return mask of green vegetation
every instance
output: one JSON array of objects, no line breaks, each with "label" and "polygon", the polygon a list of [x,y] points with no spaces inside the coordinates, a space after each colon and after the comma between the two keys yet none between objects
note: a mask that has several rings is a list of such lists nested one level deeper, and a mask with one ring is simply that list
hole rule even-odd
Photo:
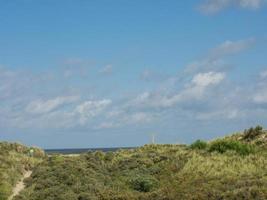
[{"label": "green vegetation", "polygon": [[[242,199],[249,200],[253,199],[258,200],[267,200],[267,160],[266,138],[267,133],[261,129],[259,134],[257,133],[248,140],[246,136],[247,132],[235,134],[224,138],[208,142],[198,140],[189,146],[183,145],[148,145],[135,149],[104,153],[99,151],[97,152],[90,152],[76,156],[53,155],[45,158],[43,162],[35,168],[31,177],[26,180],[26,189],[21,192],[14,200],[135,200],[175,200],[179,199],[184,200],[231,200]],[[259,130],[257,127],[252,130]]]},{"label": "green vegetation", "polygon": [[1,143],[0,144],[0,200],[6,200],[9,195],[11,194],[12,190],[13,187],[23,174],[24,171],[33,168],[36,164],[40,162],[41,158],[45,156],[42,150],[33,147],[34,153],[32,156],[30,153],[30,148],[24,146],[16,143],[11,144],[9,143],[3,142]]},{"label": "green vegetation", "polygon": [[240,154],[241,155],[247,155],[251,153],[255,152],[255,148],[253,145],[247,144],[242,143],[238,141],[232,141],[222,140],[218,140],[210,144],[209,151],[216,151],[220,153],[224,153],[228,151],[234,151]]},{"label": "green vegetation", "polygon": [[237,133],[233,135],[226,137],[225,139],[229,140],[233,140],[248,144],[256,145],[257,146],[267,148],[267,138],[266,129],[264,132],[263,127],[259,126],[257,126],[254,128],[252,127],[247,130],[243,130],[245,131],[242,133]]},{"label": "green vegetation", "polygon": [[207,142],[200,140],[198,140],[196,141],[189,146],[193,149],[200,149],[198,150],[202,149],[206,149],[208,145]]},{"label": "green vegetation", "polygon": [[[99,200],[175,200],[180,199],[184,200],[229,199],[267,199],[267,151],[263,144],[259,145],[253,141],[260,138],[265,138],[266,134],[261,130],[262,134],[254,136],[249,140],[246,139],[246,133],[241,133],[228,137],[209,142],[205,142],[199,140],[189,146],[175,145],[146,145],[140,148],[107,153],[99,152],[89,152],[76,157],[69,157],[57,155],[47,158],[42,165],[38,165],[31,178],[27,180],[27,188],[15,200]],[[261,142],[266,142],[265,139]]]}]

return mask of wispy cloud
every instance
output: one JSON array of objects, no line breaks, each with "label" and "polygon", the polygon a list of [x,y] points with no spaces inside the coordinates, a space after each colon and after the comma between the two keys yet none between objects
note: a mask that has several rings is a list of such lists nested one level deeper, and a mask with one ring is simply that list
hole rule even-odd
[{"label": "wispy cloud", "polygon": [[[256,80],[252,81],[246,86],[231,82],[230,72],[226,70],[229,65],[227,61],[228,56],[234,56],[252,47],[255,43],[255,38],[235,41],[226,40],[212,49],[201,59],[193,62],[189,65],[184,67],[186,72],[182,72],[165,77],[159,81],[151,88],[140,88],[138,92],[129,94],[119,98],[114,88],[114,96],[103,94],[98,94],[93,90],[89,90],[78,85],[78,92],[58,87],[58,82],[62,80],[54,78],[50,80],[42,78],[36,74],[27,74],[14,70],[0,69],[0,121],[0,128],[4,127],[11,128],[48,129],[70,130],[74,132],[77,130],[86,130],[115,129],[137,127],[152,127],[158,124],[171,123],[175,124],[175,120],[188,123],[194,123],[199,120],[210,121],[218,119],[223,120],[231,120],[243,117],[251,117],[247,113],[254,113],[253,115],[262,116],[266,109],[267,99],[266,95],[267,93],[266,83],[267,73],[265,69],[260,73]],[[142,75],[145,80],[153,80],[161,75],[148,70],[144,70]],[[112,65],[108,65],[103,68],[103,73],[108,73],[112,69]],[[144,83],[139,77],[136,81]],[[99,71],[95,71],[95,75],[99,73]],[[85,85],[89,84],[86,79]],[[47,77],[43,73],[42,77]],[[49,84],[49,89],[45,86]]]},{"label": "wispy cloud", "polygon": [[207,55],[202,59],[197,61],[195,61],[189,64],[185,67],[185,72],[190,73],[194,73],[198,71],[211,71],[209,70],[216,71],[225,70],[225,69],[230,67],[230,65],[225,61],[225,57],[238,54],[251,48],[255,45],[256,41],[253,37],[248,39],[233,41],[229,40],[225,41],[209,51]]},{"label": "wispy cloud", "polygon": [[256,42],[254,38],[251,38],[247,39],[235,41],[228,40],[224,42],[218,46],[211,50],[210,55],[209,57],[216,58],[220,58],[229,55],[233,55],[239,53],[252,47],[255,43]]},{"label": "wispy cloud", "polygon": [[79,120],[82,125],[84,125],[87,121],[88,120],[95,116],[99,114],[108,106],[112,103],[112,101],[108,99],[102,99],[104,100],[94,101],[86,101],[82,103],[76,107],[74,112],[78,114],[80,119]]},{"label": "wispy cloud", "polygon": [[255,10],[260,8],[267,2],[264,0],[204,0],[202,4],[199,7],[200,11],[207,14],[214,14],[219,12],[227,8],[232,7],[237,7],[242,8]]},{"label": "wispy cloud", "polygon": [[44,114],[55,110],[61,106],[67,104],[75,102],[81,98],[78,96],[64,96],[60,97],[57,97],[53,99],[45,100],[40,99],[36,100],[33,101],[28,104],[26,108],[26,112],[34,114]]}]

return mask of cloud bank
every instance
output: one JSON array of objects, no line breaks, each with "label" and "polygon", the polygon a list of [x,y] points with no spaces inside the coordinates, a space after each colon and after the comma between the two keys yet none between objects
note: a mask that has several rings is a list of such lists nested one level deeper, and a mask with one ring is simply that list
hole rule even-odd
[{"label": "cloud bank", "polygon": [[[143,87],[141,91],[119,95],[115,86],[110,95],[103,93],[98,93],[90,87],[83,87],[79,85],[70,87],[60,87],[59,82],[66,79],[64,72],[50,76],[46,73],[36,74],[0,67],[0,129],[13,129],[42,130],[60,130],[70,132],[83,131],[87,132],[104,130],[108,132],[112,130],[128,129],[144,127],[148,129],[161,125],[166,127],[170,124],[189,124],[203,122],[225,121],[234,120],[239,121],[246,120],[263,119],[267,109],[267,70],[260,71],[254,80],[250,79],[247,83],[239,84],[231,80],[228,58],[242,53],[254,47],[256,39],[248,39],[235,41],[227,40],[213,48],[203,57],[186,65],[183,71],[163,78],[156,78],[159,74],[146,70],[142,75],[143,79],[137,76],[136,81],[153,80],[155,87],[148,89]],[[103,73],[109,73],[112,68],[110,65],[103,68]],[[82,79],[84,85],[88,86],[88,81]],[[98,70],[95,76],[100,75]]]}]

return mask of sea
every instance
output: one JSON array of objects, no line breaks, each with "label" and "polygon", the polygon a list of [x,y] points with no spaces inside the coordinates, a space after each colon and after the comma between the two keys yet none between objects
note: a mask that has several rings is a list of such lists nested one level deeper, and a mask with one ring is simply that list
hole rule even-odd
[{"label": "sea", "polygon": [[45,153],[50,154],[79,154],[89,152],[99,151],[106,152],[114,152],[120,150],[134,149],[138,147],[114,147],[112,148],[81,148],[59,149],[45,149]]}]

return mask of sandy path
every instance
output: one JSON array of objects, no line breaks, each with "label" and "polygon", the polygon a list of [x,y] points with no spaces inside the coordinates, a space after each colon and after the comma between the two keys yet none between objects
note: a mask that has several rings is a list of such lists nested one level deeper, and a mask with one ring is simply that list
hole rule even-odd
[{"label": "sandy path", "polygon": [[31,176],[32,172],[33,171],[26,171],[23,176],[23,177],[16,185],[13,189],[12,195],[8,198],[8,200],[12,200],[15,196],[19,194],[21,190],[22,191],[25,187],[24,180],[29,177]]}]

